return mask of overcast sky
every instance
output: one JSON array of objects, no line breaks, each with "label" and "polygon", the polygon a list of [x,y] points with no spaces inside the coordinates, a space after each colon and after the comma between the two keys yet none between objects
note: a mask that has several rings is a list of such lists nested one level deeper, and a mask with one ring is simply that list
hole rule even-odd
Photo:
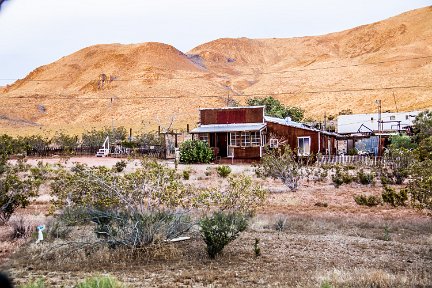
[{"label": "overcast sky", "polygon": [[[359,1],[339,0],[222,0],[213,1],[197,0],[125,0],[121,1],[103,0],[10,0],[4,2],[0,11],[0,79],[10,79],[23,78],[32,70],[42,65],[47,64],[87,46],[104,43],[136,43],[153,41],[167,43],[185,52],[200,44],[223,37],[278,38],[312,35],[319,35],[344,30],[357,26],[382,20],[409,10],[432,5],[432,0],[363,0]],[[0,80],[0,85],[14,82],[14,80]]]}]

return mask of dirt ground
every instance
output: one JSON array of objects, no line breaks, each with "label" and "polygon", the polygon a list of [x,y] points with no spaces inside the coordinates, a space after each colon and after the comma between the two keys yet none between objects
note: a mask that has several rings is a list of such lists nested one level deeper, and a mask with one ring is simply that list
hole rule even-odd
[{"label": "dirt ground", "polygon": [[[49,249],[48,244],[36,245],[33,237],[26,241],[10,241],[10,227],[0,227],[0,245],[1,269],[10,273],[18,284],[42,277],[53,287],[70,287],[79,280],[92,275],[107,274],[113,275],[130,287],[432,287],[432,218],[425,212],[406,207],[396,208],[385,205],[370,208],[359,206],[353,200],[353,195],[363,193],[380,196],[382,187],[378,183],[373,186],[354,184],[346,185],[336,188],[329,182],[324,183],[304,182],[297,192],[291,192],[278,181],[255,179],[271,191],[267,203],[252,220],[247,231],[225,248],[224,253],[215,260],[210,260],[206,254],[205,245],[196,231],[190,233],[191,240],[163,245],[137,259],[125,259],[118,255],[108,259],[98,254],[83,258],[79,255],[69,257],[62,262],[27,258],[23,252],[35,249]],[[31,225],[46,223],[49,200],[48,191],[46,187],[33,204],[14,215],[10,222],[18,221],[22,217]],[[206,186],[221,180],[213,170],[216,165],[179,165],[179,170],[188,169],[192,171],[189,183]],[[90,157],[68,159],[66,166],[78,162],[94,165],[113,166],[119,159]],[[249,165],[233,165],[233,173],[254,174],[254,168]],[[255,238],[260,240],[261,256],[255,258],[254,249]],[[139,161],[131,161],[126,169],[130,171],[139,165]],[[283,223],[283,231],[276,231],[276,222]],[[55,163],[64,159],[43,159],[48,163]],[[28,163],[38,163],[35,159]]]}]

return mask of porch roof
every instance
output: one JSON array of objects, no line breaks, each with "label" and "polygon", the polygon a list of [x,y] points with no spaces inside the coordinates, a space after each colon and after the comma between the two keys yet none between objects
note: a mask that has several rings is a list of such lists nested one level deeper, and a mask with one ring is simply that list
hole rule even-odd
[{"label": "porch roof", "polygon": [[267,124],[263,123],[243,123],[241,124],[220,124],[202,125],[192,130],[190,133],[194,134],[197,133],[209,133],[230,132],[236,132],[255,131],[259,131],[265,128]]}]

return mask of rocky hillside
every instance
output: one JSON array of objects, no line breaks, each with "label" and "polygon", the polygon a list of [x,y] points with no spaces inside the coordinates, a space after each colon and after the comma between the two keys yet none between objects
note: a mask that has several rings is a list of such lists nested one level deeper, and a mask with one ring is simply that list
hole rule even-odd
[{"label": "rocky hillside", "polygon": [[158,43],[148,43],[129,45],[112,44],[91,46],[44,66],[37,68],[26,77],[0,90],[2,102],[0,109],[0,132],[6,131],[20,133],[42,129],[78,131],[95,126],[110,126],[113,118],[116,125],[152,130],[159,125],[166,127],[173,121],[176,128],[185,128],[186,123],[196,125],[199,107],[225,106],[228,94],[242,104],[250,97],[272,95],[284,103],[304,108],[308,117],[320,119],[324,113],[335,114],[344,109],[350,109],[356,112],[370,112],[375,110],[374,99],[381,99],[385,110],[399,111],[432,108],[432,6],[405,13],[380,22],[322,36],[282,39],[220,39],[198,46],[185,54],[169,45]]}]

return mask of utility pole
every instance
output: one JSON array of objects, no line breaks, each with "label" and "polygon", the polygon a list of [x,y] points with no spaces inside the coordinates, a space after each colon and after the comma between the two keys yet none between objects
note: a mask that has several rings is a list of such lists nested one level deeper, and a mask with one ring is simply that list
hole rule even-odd
[{"label": "utility pole", "polygon": [[327,120],[326,111],[324,114],[324,129],[322,130],[327,131]]},{"label": "utility pole", "polygon": [[383,127],[382,126],[382,109],[381,100],[376,100],[375,103],[377,104],[378,108],[378,132],[382,132]]},{"label": "utility pole", "polygon": [[114,119],[113,104],[113,97],[111,97],[111,103],[110,101],[111,105],[110,104],[111,108],[111,116],[112,120],[111,118],[112,122],[111,120],[112,124],[112,133],[114,137]]},{"label": "utility pole", "polygon": [[378,139],[378,155],[381,156],[381,137],[382,127],[381,110],[382,108],[381,103],[381,99],[375,101],[376,105],[377,103],[378,109],[378,134],[379,132]]}]

